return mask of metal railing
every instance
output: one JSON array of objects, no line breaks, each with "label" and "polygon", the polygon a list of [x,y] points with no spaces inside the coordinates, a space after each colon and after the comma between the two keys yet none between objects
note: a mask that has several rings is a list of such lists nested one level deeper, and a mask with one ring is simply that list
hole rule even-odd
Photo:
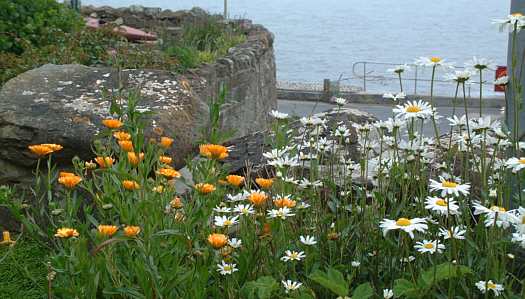
[{"label": "metal railing", "polygon": [[[406,65],[410,67],[410,71],[405,71],[402,76],[402,81],[412,82],[410,92],[407,88],[404,92],[408,93],[413,91],[413,95],[418,95],[418,88],[424,83],[430,84],[431,80],[430,74],[426,77],[423,75],[425,74],[424,70],[432,69],[430,68],[414,64],[390,63],[363,61],[358,61],[353,64],[352,69],[352,76],[341,78],[340,81],[355,81],[360,81],[363,91],[367,92],[367,86],[373,82],[397,81],[400,79],[394,74],[388,77],[387,68],[402,65]],[[445,83],[453,86],[450,81],[444,80],[436,76],[434,80],[435,85],[443,84]],[[483,81],[484,90],[486,86],[493,86],[492,80],[488,80],[489,76]],[[469,96],[470,96],[472,85],[479,85],[479,83],[474,80],[467,86]],[[453,67],[458,70],[465,69],[462,67]],[[473,90],[479,90],[479,87]],[[381,69],[380,72],[376,69]]]}]

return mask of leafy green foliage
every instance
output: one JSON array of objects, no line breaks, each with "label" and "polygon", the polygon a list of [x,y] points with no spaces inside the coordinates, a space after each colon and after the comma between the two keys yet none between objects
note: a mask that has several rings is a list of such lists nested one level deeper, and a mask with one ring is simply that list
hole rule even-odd
[{"label": "leafy green foliage", "polygon": [[404,296],[408,298],[419,298],[433,287],[441,282],[452,279],[457,279],[473,273],[469,267],[461,265],[457,265],[447,262],[430,268],[422,272],[416,283],[411,282],[405,279],[397,279],[394,284],[394,292],[398,297]]},{"label": "leafy green foliage", "polygon": [[254,281],[246,282],[241,290],[242,298],[253,299],[267,299],[272,298],[272,294],[278,289],[279,285],[277,281],[273,277],[269,276],[263,276]]},{"label": "leafy green foliage", "polygon": [[24,51],[23,41],[27,41],[33,46],[40,47],[55,43],[55,35],[62,33],[71,32],[81,27],[83,23],[82,18],[72,10],[54,0],[10,0],[8,1],[0,1],[0,51],[11,53],[20,54]]},{"label": "leafy green foliage", "polygon": [[215,17],[210,17],[205,19],[196,21],[185,25],[181,38],[177,40],[167,40],[164,52],[177,59],[178,63],[174,68],[178,71],[184,71],[188,69],[194,68],[203,63],[210,63],[214,61],[219,57],[225,55],[230,48],[245,41],[245,35],[235,25],[231,26],[224,23],[219,19]]},{"label": "leafy green foliage", "polygon": [[371,297],[374,295],[374,291],[370,283],[366,282],[368,283],[364,283],[356,287],[357,288],[353,291],[352,296],[353,299],[366,299]]},{"label": "leafy green foliage", "polygon": [[347,296],[349,293],[348,283],[345,279],[342,273],[337,270],[333,268],[329,268],[326,273],[320,270],[315,271],[308,277],[312,280],[316,282],[322,286],[328,289],[334,293],[339,296]]},{"label": "leafy green foliage", "polygon": [[22,237],[13,247],[0,247],[0,276],[2,281],[0,284],[0,292],[2,298],[25,298],[30,299],[43,298],[46,293],[46,286],[47,282],[46,278],[47,272],[47,268],[45,264],[47,252],[47,249],[34,241]]}]

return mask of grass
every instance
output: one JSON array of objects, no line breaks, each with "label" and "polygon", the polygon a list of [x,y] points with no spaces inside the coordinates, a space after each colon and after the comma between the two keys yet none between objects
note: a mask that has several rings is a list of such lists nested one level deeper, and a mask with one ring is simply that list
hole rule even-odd
[{"label": "grass", "polygon": [[25,238],[21,238],[14,247],[0,247],[0,275],[2,282],[0,285],[0,292],[2,298],[15,298],[22,299],[43,298],[47,297],[46,286],[47,267],[45,263],[47,254],[46,249],[34,241]]}]

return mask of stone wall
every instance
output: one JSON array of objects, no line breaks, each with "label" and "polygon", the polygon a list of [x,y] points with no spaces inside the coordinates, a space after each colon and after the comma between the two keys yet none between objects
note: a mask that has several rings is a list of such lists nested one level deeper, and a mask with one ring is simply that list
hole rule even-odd
[{"label": "stone wall", "polygon": [[[223,129],[234,129],[234,138],[266,128],[269,123],[269,111],[276,108],[276,73],[272,34],[262,26],[244,20],[242,24],[247,36],[246,42],[230,49],[228,54],[211,64],[207,64],[183,74],[174,74],[167,71],[149,70],[126,70],[120,74],[114,69],[103,67],[89,67],[77,65],[47,65],[27,72],[7,82],[0,93],[0,184],[21,183],[31,178],[31,170],[35,165],[35,160],[27,149],[27,145],[39,143],[62,143],[65,149],[57,156],[60,168],[67,168],[72,158],[76,155],[83,159],[93,158],[89,145],[94,135],[102,129],[100,120],[108,116],[110,102],[102,96],[102,89],[113,90],[121,84],[126,88],[141,87],[144,96],[143,107],[155,113],[151,123],[163,130],[165,135],[175,136],[175,146],[172,153],[178,167],[182,166],[184,159],[194,154],[196,142],[200,137],[199,132],[209,125],[208,104],[218,93],[219,86],[224,82],[229,89],[229,94],[221,112]],[[123,83],[116,80],[120,77],[124,78]]]}]

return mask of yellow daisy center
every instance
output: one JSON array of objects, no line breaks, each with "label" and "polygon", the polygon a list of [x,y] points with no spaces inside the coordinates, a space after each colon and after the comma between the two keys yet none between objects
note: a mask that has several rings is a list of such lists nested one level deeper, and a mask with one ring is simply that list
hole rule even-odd
[{"label": "yellow daisy center", "polygon": [[231,271],[232,270],[232,266],[230,265],[226,265],[222,268],[224,268],[224,271]]},{"label": "yellow daisy center", "polygon": [[447,206],[447,201],[443,199],[439,199],[434,203],[437,205],[442,206],[444,206],[442,207]]},{"label": "yellow daisy center", "polygon": [[496,212],[506,212],[506,209],[502,207],[497,206],[493,206],[489,209]]},{"label": "yellow daisy center", "polygon": [[487,284],[487,288],[490,289],[495,289],[496,287],[497,286],[493,283],[489,282]]},{"label": "yellow daisy center", "polygon": [[516,13],[512,13],[511,15],[515,17],[519,17],[523,16],[523,14],[518,12]]},{"label": "yellow daisy center", "polygon": [[421,111],[422,109],[418,106],[414,105],[410,105],[406,107],[406,112],[412,113],[416,113]]},{"label": "yellow daisy center", "polygon": [[225,220],[224,223],[225,226],[229,226],[233,224],[233,222],[232,221],[228,219],[229,220]]},{"label": "yellow daisy center", "polygon": [[434,247],[433,243],[425,243],[423,247],[427,249],[433,249]]},{"label": "yellow daisy center", "polygon": [[517,161],[521,164],[525,164],[525,158],[522,158]]},{"label": "yellow daisy center", "polygon": [[525,224],[525,216],[523,216],[521,222],[523,224]]},{"label": "yellow daisy center", "polygon": [[399,218],[396,222],[397,225],[400,226],[409,226],[411,224],[411,220],[406,218]]},{"label": "yellow daisy center", "polygon": [[299,258],[298,257],[298,253],[297,252],[293,252],[290,254],[290,258],[295,259]]},{"label": "yellow daisy center", "polygon": [[447,188],[453,188],[457,187],[458,184],[450,181],[445,180],[445,181],[442,182],[442,187]]},{"label": "yellow daisy center", "polygon": [[436,63],[440,62],[442,59],[438,57],[431,57],[430,60],[431,62]]}]

